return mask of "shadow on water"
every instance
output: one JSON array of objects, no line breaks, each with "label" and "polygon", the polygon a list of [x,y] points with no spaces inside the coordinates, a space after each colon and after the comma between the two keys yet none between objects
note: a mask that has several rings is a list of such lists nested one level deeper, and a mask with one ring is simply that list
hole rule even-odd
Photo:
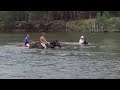
[{"label": "shadow on water", "polygon": [[[101,34],[97,34],[93,35],[88,35],[89,39],[89,44],[85,46],[79,46],[77,41],[73,41],[69,42],[67,40],[63,42],[61,38],[61,43],[63,47],[60,49],[61,48],[42,50],[44,49],[30,49],[26,47],[16,47],[16,41],[14,41],[14,40],[10,42],[6,41],[6,42],[1,44],[0,47],[0,78],[12,78],[25,79],[34,78],[32,79],[43,78],[47,79],[51,78],[55,79],[56,78],[63,78],[61,79],[67,78],[67,79],[71,78],[75,79],[84,78],[111,78],[120,78],[120,52],[119,47],[120,49],[120,43],[119,36],[118,34],[108,35],[101,37]],[[97,38],[94,37],[96,36]]]}]

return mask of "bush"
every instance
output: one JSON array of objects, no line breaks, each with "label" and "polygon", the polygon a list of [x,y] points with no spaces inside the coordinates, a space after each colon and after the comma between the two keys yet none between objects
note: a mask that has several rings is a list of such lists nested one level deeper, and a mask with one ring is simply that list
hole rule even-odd
[{"label": "bush", "polygon": [[105,28],[105,29],[109,30],[114,29],[120,29],[120,18],[118,17],[110,17],[110,13],[107,11],[106,10],[102,16],[101,16],[99,12],[97,16],[97,21],[102,24]]},{"label": "bush", "polygon": [[91,27],[91,22],[95,21],[93,20],[95,19],[88,19],[86,20],[79,20],[71,21],[67,22],[66,27],[67,27],[72,30],[77,31],[84,31],[82,32],[86,31],[89,31]]}]

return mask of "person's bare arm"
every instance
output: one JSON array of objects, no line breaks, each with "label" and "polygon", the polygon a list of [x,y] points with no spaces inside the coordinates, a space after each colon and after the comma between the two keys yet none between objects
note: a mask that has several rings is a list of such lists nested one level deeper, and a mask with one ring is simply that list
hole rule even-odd
[{"label": "person's bare arm", "polygon": [[41,38],[42,39],[40,36],[39,41],[40,42],[42,42]]}]

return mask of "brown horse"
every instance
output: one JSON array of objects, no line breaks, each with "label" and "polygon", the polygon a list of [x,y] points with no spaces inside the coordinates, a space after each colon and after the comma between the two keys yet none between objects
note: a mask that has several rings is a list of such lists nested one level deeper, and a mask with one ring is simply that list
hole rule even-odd
[{"label": "brown horse", "polygon": [[[28,47],[30,46],[25,46],[25,44],[23,43],[19,43],[15,46],[20,47]],[[34,43],[34,42],[33,41],[28,44],[30,45]]]},{"label": "brown horse", "polygon": [[[48,44],[46,44],[46,47],[49,48],[53,48],[57,47],[61,48],[62,46],[59,44],[61,43],[57,41],[59,40],[54,40],[56,41],[51,42]],[[44,49],[38,40],[37,42],[36,42],[32,44],[31,44],[29,48],[31,49],[34,48]]]}]

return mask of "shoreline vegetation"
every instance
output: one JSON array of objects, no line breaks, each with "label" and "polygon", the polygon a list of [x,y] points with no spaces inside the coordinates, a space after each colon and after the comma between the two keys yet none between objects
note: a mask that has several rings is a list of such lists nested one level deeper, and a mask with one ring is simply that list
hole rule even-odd
[{"label": "shoreline vegetation", "polygon": [[120,32],[120,11],[84,11],[0,11],[0,32],[44,32],[73,32],[71,31],[80,32],[116,32]]}]

